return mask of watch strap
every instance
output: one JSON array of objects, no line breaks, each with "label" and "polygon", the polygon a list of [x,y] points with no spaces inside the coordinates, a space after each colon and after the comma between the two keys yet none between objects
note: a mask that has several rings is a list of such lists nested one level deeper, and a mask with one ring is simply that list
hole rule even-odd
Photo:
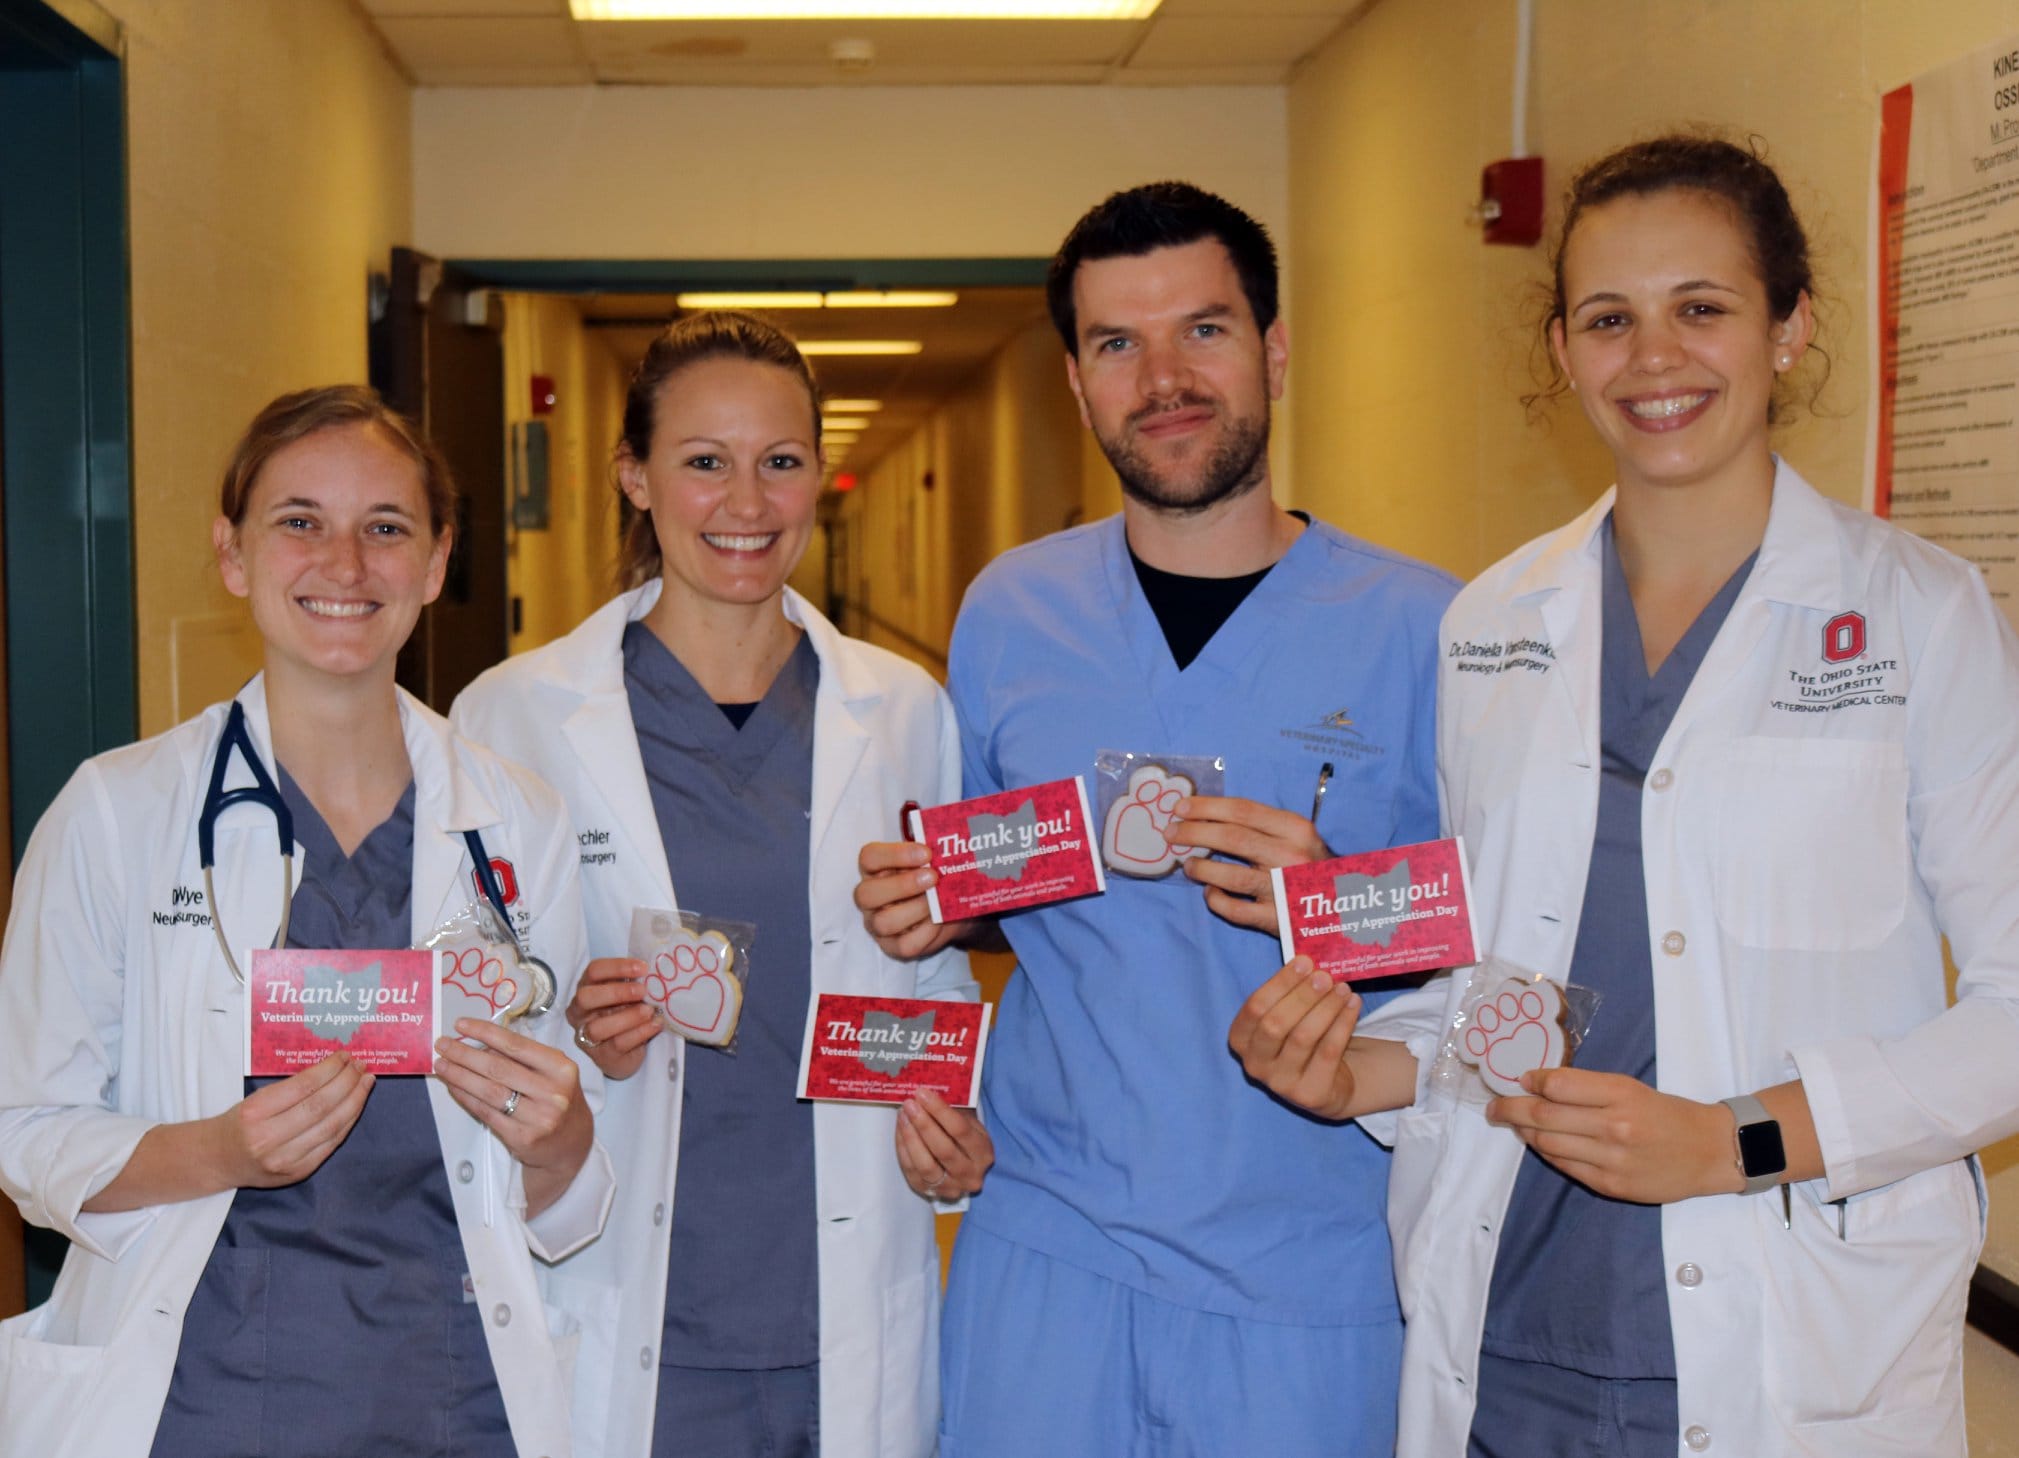
[{"label": "watch strap", "polygon": [[1743,1191],[1744,1195],[1756,1195],[1772,1189],[1781,1184],[1786,1167],[1785,1155],[1770,1169],[1747,1168],[1743,1152],[1745,1141],[1742,1133],[1750,1126],[1764,1124],[1773,1126],[1774,1144],[1778,1146],[1779,1123],[1755,1095],[1745,1094],[1722,1099],[1722,1103],[1732,1111],[1737,1125],[1735,1132],[1736,1156],[1745,1182]]}]

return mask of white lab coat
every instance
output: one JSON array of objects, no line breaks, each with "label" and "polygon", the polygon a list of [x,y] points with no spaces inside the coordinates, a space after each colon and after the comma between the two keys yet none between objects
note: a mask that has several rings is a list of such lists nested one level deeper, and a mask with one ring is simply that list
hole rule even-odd
[{"label": "white lab coat", "polygon": [[[1708,1102],[1800,1077],[1813,1110],[1827,1176],[1793,1189],[1793,1230],[1783,1228],[1781,1195],[1697,1197],[1662,1207],[1662,1244],[1679,1381],[1678,1454],[1938,1457],[1965,1452],[1960,1323],[1983,1232],[1983,1190],[1972,1152],[2019,1129],[2019,646],[1970,565],[1875,518],[1824,499],[1782,463],[1758,560],[1652,761],[1641,821],[1662,1090]],[[1601,541],[1610,493],[1576,521],[1489,569],[1448,610],[1441,641],[1439,760],[1448,824],[1468,845],[1483,946],[1512,963],[1562,979],[1570,966],[1593,841],[1600,777]],[[1523,1146],[1426,1080],[1396,1125],[1390,1216],[1407,1331],[1399,1451],[1417,1458],[1459,1458],[1465,1452],[1490,1275]],[[1453,977],[1380,1010],[1366,1031],[1408,1036],[1426,1075],[1463,988]],[[1941,938],[1946,932],[1961,973],[1955,1007],[1946,1008]],[[1847,651],[1858,632],[1863,651],[1838,663],[1823,658],[1827,624]]]},{"label": "white lab coat", "polygon": [[[908,1189],[895,1158],[892,1109],[822,1103],[814,1108],[820,1326],[820,1431],[825,1458],[922,1458],[933,1451],[938,1411],[937,1350],[940,1272],[931,1204]],[[926,673],[885,651],[846,637],[789,589],[783,609],[806,633],[818,657],[810,839],[813,992],[970,1000],[978,995],[962,953],[949,951],[915,964],[881,953],[852,902],[862,844],[896,838],[901,802],[942,803],[959,797],[958,734],[949,703]],[[539,771],[568,801],[581,845],[583,891],[592,956],[626,956],[633,908],[677,906],[631,716],[620,649],[624,630],[658,601],[657,580],[607,603],[565,638],[492,669],[463,693],[452,712],[463,731]],[[549,1298],[581,1319],[584,1332],[576,1398],[576,1452],[586,1458],[644,1458],[651,1450],[681,1115],[682,1043],[666,1034],[652,1040],[639,1073],[610,1085],[600,1126],[623,1162],[618,1203],[604,1238],[548,1273]]]},{"label": "white lab coat", "polygon": [[[20,870],[0,965],[0,1185],[32,1223],[56,1229],[74,1243],[50,1301],[0,1326],[0,1458],[146,1458],[176,1361],[185,1311],[233,1200],[233,1192],[125,1213],[83,1213],[83,1203],[113,1180],[150,1126],[219,1115],[243,1098],[244,992],[217,947],[202,893],[196,825],[228,706],[221,703],[161,736],[96,757],[80,767],[36,828]],[[431,1079],[429,1091],[464,1250],[512,1430],[522,1455],[567,1455],[565,1406],[576,1335],[567,1317],[544,1318],[531,1253],[555,1260],[595,1237],[614,1197],[611,1162],[599,1146],[562,1200],[527,1223],[519,1165]],[[512,861],[519,890],[517,914],[536,953],[554,966],[566,1000],[584,961],[578,880],[561,805],[542,783],[451,733],[448,722],[403,694],[400,713],[416,783],[412,917],[416,939],[476,897],[462,830],[478,829],[491,856]],[[240,967],[279,923],[282,871],[271,811],[240,804],[218,819],[214,883]],[[249,734],[270,774],[273,766],[263,676],[241,691]],[[559,1045],[569,1032],[558,1012],[526,1027]],[[228,786],[252,782],[235,756]],[[601,1087],[591,1066],[584,1088]]]}]

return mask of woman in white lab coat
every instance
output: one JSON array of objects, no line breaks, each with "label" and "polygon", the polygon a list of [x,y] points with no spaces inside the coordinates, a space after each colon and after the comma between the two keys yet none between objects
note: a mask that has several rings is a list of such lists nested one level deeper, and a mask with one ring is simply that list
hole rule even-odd
[{"label": "woman in white lab coat", "polygon": [[[1588,168],[1571,188],[1548,327],[1555,361],[1614,460],[1616,485],[1581,517],[1493,567],[1459,597],[1443,624],[1439,743],[1448,828],[1467,842],[1483,949],[1502,962],[1604,994],[1573,1067],[1528,1075],[1526,1096],[1469,1102],[1431,1072],[1467,987],[1458,974],[1353,1025],[1358,1000],[1294,962],[1256,993],[1231,1032],[1251,1074],[1283,1096],[1333,1116],[1358,1115],[1396,1145],[1390,1206],[1407,1332],[1400,1451],[1429,1458],[1542,1452],[1962,1455],[1962,1321],[1984,1223],[1977,1150],[2019,1128],[2019,650],[1978,571],[1957,557],[1819,494],[1768,450],[1770,400],[1809,348],[1813,327],[1804,236],[1775,174],[1749,151],[1705,138],[1669,137],[1627,147]],[[1944,988],[1943,935],[1961,972],[1952,1008]]]},{"label": "woman in white lab coat", "polygon": [[[385,1454],[565,1454],[568,1331],[545,1320],[531,1256],[560,1257],[596,1235],[612,1192],[562,1018],[546,1018],[551,1041],[486,1027],[486,1050],[444,1038],[433,1077],[375,1080],[343,1053],[288,1078],[245,1080],[246,992],[238,973],[291,913],[288,946],[406,947],[472,899],[475,844],[512,888],[507,907],[534,951],[562,972],[564,999],[584,958],[573,842],[552,791],[467,741],[393,684],[397,652],[443,579],[453,495],[438,454],[367,390],[340,386],[281,397],[258,416],[233,456],[213,537],[225,586],[249,602],[265,665],[239,695],[164,734],[84,762],[38,825],[19,871],[0,969],[0,1184],[30,1222],[60,1231],[73,1243],[50,1301],[0,1326],[0,1452],[5,1458]],[[198,821],[219,795],[265,777],[273,797],[221,809],[207,878]],[[300,885],[284,908],[279,809],[290,813]]]},{"label": "woman in white lab coat", "polygon": [[[799,1102],[795,1076],[810,999],[819,993],[972,999],[977,992],[958,951],[911,964],[885,957],[853,911],[857,847],[889,836],[905,800],[939,803],[959,796],[956,730],[948,701],[924,672],[887,652],[844,637],[785,583],[810,540],[821,481],[818,390],[795,344],[773,325],[744,313],[702,313],[671,324],[652,345],[631,381],[615,468],[629,511],[621,572],[628,590],[564,638],[485,674],[456,703],[457,724],[548,778],[569,802],[580,846],[592,963],[567,1014],[610,1080],[602,1128],[621,1165],[619,1202],[606,1237],[551,1273],[549,1292],[586,1326],[577,1390],[577,1452],[614,1458],[717,1452],[825,1453],[828,1458],[924,1458],[935,1442],[939,1281],[933,1203],[971,1192],[990,1157],[985,1133],[935,1100],[891,1108]],[[645,965],[628,959],[633,910],[677,907],[684,912],[756,926],[734,1053],[680,1043],[641,1000]]]}]

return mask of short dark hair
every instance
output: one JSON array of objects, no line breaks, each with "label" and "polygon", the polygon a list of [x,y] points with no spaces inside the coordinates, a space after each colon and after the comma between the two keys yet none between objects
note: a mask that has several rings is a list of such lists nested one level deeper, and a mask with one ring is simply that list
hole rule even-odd
[{"label": "short dark hair", "polygon": [[1161,248],[1182,246],[1210,238],[1220,241],[1229,254],[1259,330],[1267,330],[1279,316],[1277,250],[1263,225],[1221,197],[1188,183],[1163,180],[1112,194],[1078,220],[1049,266],[1046,285],[1048,309],[1069,356],[1077,354],[1077,320],[1073,297],[1073,281],[1082,262],[1141,256]]}]

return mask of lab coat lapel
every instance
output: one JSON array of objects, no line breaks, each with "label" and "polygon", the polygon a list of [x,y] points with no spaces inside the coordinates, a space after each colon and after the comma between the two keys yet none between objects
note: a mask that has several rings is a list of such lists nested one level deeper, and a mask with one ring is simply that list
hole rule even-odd
[{"label": "lab coat lapel", "polygon": [[642,876],[640,901],[663,899],[669,908],[674,904],[670,871],[632,719],[629,700],[621,681],[621,651],[613,659],[618,680],[615,689],[592,693],[564,720],[563,729],[582,772],[603,801]]},{"label": "lab coat lapel", "polygon": [[1597,534],[1611,510],[1615,494],[1610,490],[1581,517],[1557,534],[1515,582],[1510,597],[1514,606],[1531,602],[1541,621],[1540,639],[1553,649],[1555,669],[1546,675],[1558,685],[1555,691],[1575,730],[1570,745],[1572,762],[1582,769],[1597,765],[1602,618],[1600,601],[1602,581]]},{"label": "lab coat lapel", "polygon": [[1768,637],[1782,608],[1832,610],[1852,607],[1851,595],[1835,565],[1838,553],[1816,551],[1816,542],[1835,540],[1836,527],[1823,500],[1797,473],[1776,457],[1776,476],[1769,518],[1754,567],[1698,669],[1663,741],[1670,745],[1722,697],[1757,684],[1744,670]]},{"label": "lab coat lapel", "polygon": [[[861,678],[846,654],[840,633],[798,594],[787,588],[784,604],[785,616],[805,630],[821,666],[815,704],[814,746],[809,837],[810,865],[819,866],[825,838],[833,826],[852,780],[870,744],[871,732],[863,718],[881,697],[881,689]],[[899,807],[894,805],[888,809],[894,827]]]},{"label": "lab coat lapel", "polygon": [[[400,696],[402,728],[416,789],[410,920],[414,942],[421,941],[453,914],[481,897],[463,833],[493,829],[501,825],[501,812],[481,785],[468,773],[455,751],[449,723],[403,692]],[[493,843],[486,847],[490,855],[501,854],[502,846]]]}]

